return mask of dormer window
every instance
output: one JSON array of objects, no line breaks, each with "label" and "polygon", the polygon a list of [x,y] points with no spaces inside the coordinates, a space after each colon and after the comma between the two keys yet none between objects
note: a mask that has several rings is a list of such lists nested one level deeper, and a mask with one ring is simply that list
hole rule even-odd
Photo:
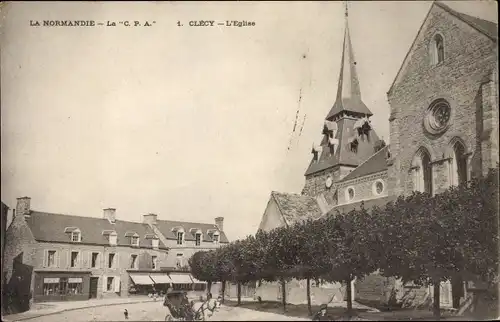
[{"label": "dormer window", "polygon": [[112,232],[109,236],[109,241],[110,245],[115,246],[117,245],[117,236],[116,232]]},{"label": "dormer window", "polygon": [[72,233],[71,240],[74,242],[81,242],[81,235],[80,231],[75,231],[73,232]]},{"label": "dormer window", "polygon": [[350,151],[354,153],[357,153],[359,143],[357,138],[355,137],[351,137],[348,141],[348,146]]},{"label": "dormer window", "polygon": [[76,227],[66,227],[64,232],[70,234],[70,241],[73,242],[81,242],[81,231]]},{"label": "dormer window", "polygon": [[184,232],[182,231],[178,231],[177,234],[177,245],[182,245],[184,240]]},{"label": "dormer window", "polygon": [[198,232],[195,235],[195,244],[196,246],[200,246],[201,244],[201,240],[202,234]]},{"label": "dormer window", "polygon": [[220,237],[218,232],[215,232],[213,235],[212,239],[213,239],[214,244],[218,245],[220,240],[219,241],[219,237]]},{"label": "dormer window", "polygon": [[131,239],[131,245],[134,246],[139,246],[139,237],[137,236],[132,236]]},{"label": "dormer window", "polygon": [[321,154],[322,148],[320,145],[317,145],[313,144],[312,150],[313,156],[313,160],[314,162],[318,162]]},{"label": "dormer window", "polygon": [[154,238],[153,240],[152,238],[152,245],[153,249],[158,249],[159,247],[159,240],[158,238]]},{"label": "dormer window", "polygon": [[434,66],[443,62],[445,58],[444,43],[444,39],[442,35],[438,34],[437,34],[433,37],[430,48],[431,61]]}]

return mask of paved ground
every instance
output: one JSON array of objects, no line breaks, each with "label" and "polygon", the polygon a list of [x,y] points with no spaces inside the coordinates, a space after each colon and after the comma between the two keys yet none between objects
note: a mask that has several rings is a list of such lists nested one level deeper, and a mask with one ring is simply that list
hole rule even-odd
[{"label": "paved ground", "polygon": [[[126,307],[129,313],[129,321],[163,321],[168,310],[162,306],[162,301],[156,302],[148,302],[132,304],[125,304],[79,309],[56,314],[33,318],[25,321],[50,322],[56,321],[67,322],[107,321],[125,321],[123,312]],[[208,320],[225,321],[306,321],[308,320],[295,317],[289,317],[278,314],[258,311],[243,308],[223,306]]]}]

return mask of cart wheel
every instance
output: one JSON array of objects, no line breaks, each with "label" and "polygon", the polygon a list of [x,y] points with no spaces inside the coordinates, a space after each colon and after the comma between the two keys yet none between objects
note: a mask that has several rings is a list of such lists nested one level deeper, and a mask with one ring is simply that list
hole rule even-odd
[{"label": "cart wheel", "polygon": [[169,314],[167,314],[165,318],[165,321],[174,321],[173,316]]}]

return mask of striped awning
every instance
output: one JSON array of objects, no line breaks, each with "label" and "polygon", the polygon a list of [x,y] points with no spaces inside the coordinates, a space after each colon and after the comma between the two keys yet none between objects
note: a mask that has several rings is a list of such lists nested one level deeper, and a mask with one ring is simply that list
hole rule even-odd
[{"label": "striped awning", "polygon": [[170,273],[169,275],[172,282],[172,283],[177,284],[192,284],[193,282],[191,279],[190,275],[188,274]]},{"label": "striped awning", "polygon": [[172,283],[172,280],[170,278],[166,273],[164,274],[158,273],[160,274],[150,274],[150,278],[154,281],[155,284],[168,284]]},{"label": "striped awning", "polygon": [[150,275],[134,275],[130,274],[131,279],[133,280],[134,284],[139,285],[151,285],[153,284],[153,280],[148,276]]},{"label": "striped awning", "polygon": [[208,282],[202,281],[201,281],[195,278],[191,275],[191,278],[194,284],[205,284]]}]

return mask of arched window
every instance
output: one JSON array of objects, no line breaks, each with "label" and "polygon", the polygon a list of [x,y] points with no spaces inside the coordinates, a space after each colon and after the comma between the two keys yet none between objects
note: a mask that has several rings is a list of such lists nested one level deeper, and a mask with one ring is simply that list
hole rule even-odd
[{"label": "arched window", "polygon": [[451,181],[452,185],[458,185],[463,183],[467,181],[467,161],[465,153],[465,148],[463,144],[458,140],[453,146],[452,167],[451,177]]},{"label": "arched window", "polygon": [[444,39],[442,35],[438,34],[436,34],[431,40],[429,48],[430,61],[432,65],[436,65],[444,61],[445,56],[444,43]]},{"label": "arched window", "polygon": [[432,170],[431,159],[429,154],[427,151],[423,151],[422,156],[421,154],[422,166],[423,177],[424,187],[424,192],[431,194],[433,193],[432,180]]},{"label": "arched window", "polygon": [[411,169],[413,173],[413,190],[433,194],[433,183],[432,169],[431,158],[429,152],[425,148],[421,148],[417,154],[414,158]]},{"label": "arched window", "polygon": [[443,61],[444,61],[444,41],[442,36],[438,34],[437,33],[434,38],[436,54],[437,61],[435,62],[439,64]]}]

